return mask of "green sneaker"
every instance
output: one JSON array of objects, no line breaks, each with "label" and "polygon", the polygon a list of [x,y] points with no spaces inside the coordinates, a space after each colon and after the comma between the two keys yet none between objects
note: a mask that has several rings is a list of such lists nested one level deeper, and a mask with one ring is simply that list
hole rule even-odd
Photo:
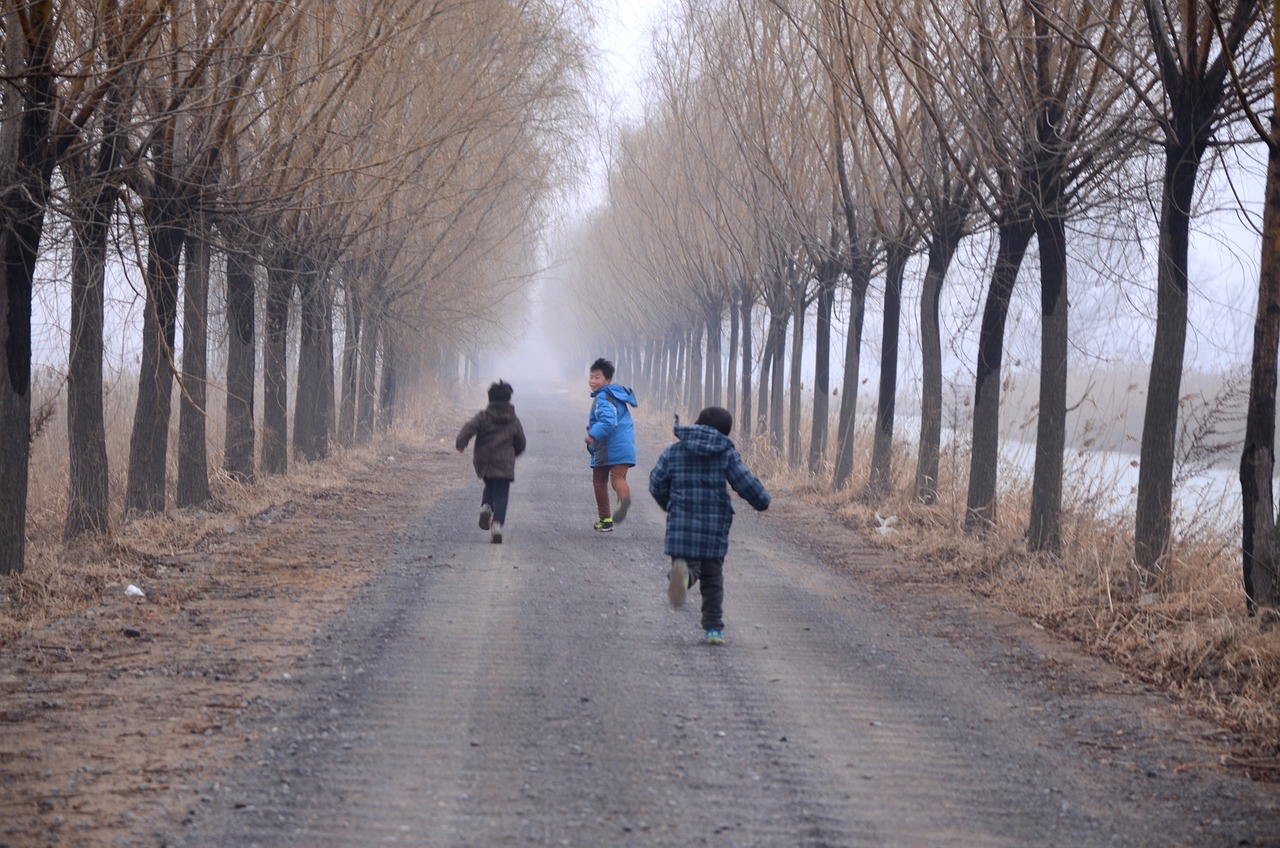
[{"label": "green sneaker", "polygon": [[681,607],[685,603],[689,582],[689,575],[686,560],[679,558],[673,558],[669,574],[668,595],[669,601],[673,607]]},{"label": "green sneaker", "polygon": [[599,519],[594,525],[594,530],[598,532],[613,532],[613,518],[605,518],[603,519]]},{"label": "green sneaker", "polygon": [[705,636],[705,642],[709,645],[725,645],[725,639],[722,631],[717,629],[711,629],[706,631]]},{"label": "green sneaker", "polygon": [[486,504],[481,507],[479,518],[479,529],[486,530],[490,529],[492,514],[492,509],[490,505]]},{"label": "green sneaker", "polygon": [[620,524],[625,518],[629,510],[631,503],[630,497],[623,497],[619,499],[618,505],[613,514],[613,521]]},{"label": "green sneaker", "polygon": [[491,524],[491,544],[501,544],[503,541],[503,527],[501,523],[494,520]]}]

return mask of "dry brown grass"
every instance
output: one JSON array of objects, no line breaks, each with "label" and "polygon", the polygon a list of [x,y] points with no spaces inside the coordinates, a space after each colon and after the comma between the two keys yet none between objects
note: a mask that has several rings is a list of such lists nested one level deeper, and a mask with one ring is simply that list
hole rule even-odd
[{"label": "dry brown grass", "polygon": [[[108,406],[108,449],[111,475],[110,490],[112,515],[117,521],[109,534],[65,544],[61,538],[66,509],[67,472],[65,417],[63,409],[49,417],[33,445],[27,520],[28,532],[26,567],[21,574],[0,577],[0,648],[22,633],[54,620],[74,615],[99,602],[105,593],[139,581],[139,574],[159,561],[193,547],[275,506],[310,494],[340,487],[355,474],[373,467],[386,453],[388,444],[413,444],[421,441],[441,417],[454,414],[455,399],[448,389],[434,385],[408,399],[392,432],[378,435],[369,447],[345,450],[335,445],[328,460],[317,463],[292,462],[287,476],[262,478],[250,486],[237,483],[221,472],[220,435],[224,429],[221,409],[212,405],[208,422],[211,501],[200,509],[175,509],[120,524],[129,435],[127,426],[134,400],[117,392]],[[168,488],[171,498],[177,481],[170,478]],[[37,405],[58,401],[45,396]],[[176,447],[176,425],[169,444]]]},{"label": "dry brown grass", "polygon": [[[899,446],[894,455],[892,495],[874,504],[865,498],[866,470],[870,461],[870,439],[859,440],[853,480],[845,492],[831,493],[829,473],[818,477],[793,469],[757,441],[747,452],[752,465],[772,487],[830,510],[875,543],[891,548],[915,566],[921,578],[961,585],[1116,664],[1134,676],[1166,689],[1200,714],[1248,736],[1261,756],[1280,754],[1280,632],[1247,615],[1241,580],[1238,539],[1218,528],[1230,526],[1226,516],[1206,515],[1180,527],[1164,576],[1157,587],[1142,579],[1133,562],[1133,531],[1128,519],[1110,507],[1114,480],[1080,480],[1068,497],[1063,529],[1063,554],[1059,557],[1028,551],[1025,539],[1030,503],[1030,480],[1014,479],[1003,470],[997,525],[984,535],[962,533],[967,458],[958,455],[949,460],[944,446],[938,504],[927,508],[913,500],[914,450]],[[899,517],[891,535],[878,534],[876,514]]]}]

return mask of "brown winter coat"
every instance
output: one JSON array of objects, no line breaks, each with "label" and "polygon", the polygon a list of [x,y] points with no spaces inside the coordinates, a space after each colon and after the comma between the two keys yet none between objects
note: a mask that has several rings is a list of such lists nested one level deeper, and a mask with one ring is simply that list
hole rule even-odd
[{"label": "brown winter coat", "polygon": [[455,446],[459,451],[464,450],[474,436],[476,440],[473,462],[477,474],[481,479],[514,480],[515,460],[526,449],[526,436],[511,402],[490,402],[488,406],[469,420],[458,433]]}]

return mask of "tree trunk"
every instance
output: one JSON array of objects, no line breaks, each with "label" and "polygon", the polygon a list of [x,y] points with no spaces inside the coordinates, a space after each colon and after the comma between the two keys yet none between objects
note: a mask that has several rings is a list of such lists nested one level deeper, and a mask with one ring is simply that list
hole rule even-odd
[{"label": "tree trunk", "polygon": [[726,385],[727,391],[726,408],[735,418],[741,420],[737,408],[738,388],[737,384],[738,370],[738,349],[740,334],[740,323],[738,306],[736,300],[731,302],[729,306],[730,326],[730,336],[728,346]]},{"label": "tree trunk", "polygon": [[1028,219],[1000,223],[998,252],[989,287],[978,342],[972,429],[972,445],[967,504],[964,525],[966,531],[985,531],[993,527],[996,520],[996,501],[1000,413],[1001,374],[1005,327],[1011,294],[1026,250],[1034,230]]},{"label": "tree trunk", "polygon": [[920,312],[922,359],[920,435],[915,482],[916,499],[927,506],[936,503],[939,474],[942,419],[942,360],[939,317],[941,294],[946,275],[963,233],[963,221],[967,216],[967,210],[959,217],[957,226],[936,228],[930,246],[925,277],[923,282]]},{"label": "tree trunk", "polygon": [[208,476],[207,437],[207,320],[210,253],[206,227],[198,224],[185,236],[186,261],[184,284],[184,300],[182,366],[183,377],[180,396],[179,417],[177,507],[198,506],[211,498]]},{"label": "tree trunk", "polygon": [[805,296],[802,290],[796,301],[792,318],[792,336],[790,366],[788,376],[788,414],[787,429],[788,463],[791,467],[800,467],[803,448],[801,441],[802,381],[803,350],[804,346]]},{"label": "tree trunk", "polygon": [[1029,550],[1058,554],[1061,550],[1062,496],[1064,465],[1068,351],[1068,289],[1065,221],[1059,214],[1036,213],[1035,222],[1040,262],[1041,300],[1041,354],[1038,422],[1028,541]]},{"label": "tree trunk", "polygon": [[394,424],[398,382],[398,362],[396,354],[396,348],[389,333],[383,335],[383,362],[379,400],[378,431],[384,433],[389,432]]},{"label": "tree trunk", "polygon": [[808,469],[811,474],[818,474],[826,454],[826,445],[828,437],[830,409],[830,365],[831,323],[835,291],[839,272],[836,263],[824,263],[820,269],[816,302],[815,361],[811,438],[808,457]]},{"label": "tree trunk", "polygon": [[771,378],[770,427],[770,443],[778,456],[784,456],[786,419],[785,414],[786,398],[785,391],[787,332],[788,315],[784,310],[771,319],[771,332],[774,337],[770,366]]},{"label": "tree trunk", "polygon": [[[124,511],[125,516],[163,512],[166,505],[166,471],[172,401],[174,354],[179,288],[178,275],[185,233],[168,201],[151,201],[151,215],[148,224],[148,262],[145,279],[146,296],[138,393],[131,438]],[[160,189],[167,194],[169,187]]]},{"label": "tree trunk", "polygon": [[295,283],[295,269],[291,267],[274,266],[268,269],[263,346],[264,390],[264,407],[261,469],[265,475],[282,475],[288,472],[288,326],[290,305]]},{"label": "tree trunk", "polygon": [[1135,528],[1135,562],[1147,575],[1158,573],[1170,542],[1174,458],[1188,314],[1188,288],[1187,265],[1191,207],[1200,158],[1189,145],[1168,150],[1163,186],[1158,259],[1156,327],[1140,451]]},{"label": "tree trunk", "polygon": [[1271,120],[1258,301],[1255,317],[1250,386],[1245,437],[1240,466],[1243,507],[1242,549],[1243,585],[1248,613],[1254,615],[1258,604],[1273,609],[1280,607],[1280,574],[1273,484],[1277,381],[1277,349],[1280,344],[1280,128],[1274,113]]},{"label": "tree trunk", "polygon": [[22,17],[12,11],[0,17],[6,27],[3,48],[4,75],[0,79],[0,189],[4,194],[0,209],[0,347],[0,472],[0,574],[20,573],[25,567],[26,506],[30,453],[32,286],[54,161],[49,143],[53,78],[52,57],[56,32],[52,0],[35,0],[24,5]]},{"label": "tree trunk", "polygon": [[773,387],[771,378],[775,340],[774,317],[770,311],[765,328],[765,342],[762,350],[758,388],[759,399],[757,404],[756,423],[757,430],[762,436],[768,434],[771,441],[771,446],[777,449],[776,443],[772,443],[773,434],[770,430],[768,417],[772,407],[770,400],[770,393]]},{"label": "tree trunk", "polygon": [[879,500],[888,495],[891,485],[893,435],[894,436],[902,282],[910,252],[908,244],[895,243],[888,246],[877,411],[871,463],[866,494],[873,500]]},{"label": "tree trunk", "polygon": [[724,403],[723,382],[722,319],[723,302],[718,299],[708,307],[706,317],[707,367],[706,393],[704,397],[704,406],[719,406]]},{"label": "tree trunk", "polygon": [[751,319],[752,300],[745,286],[739,303],[741,331],[740,347],[742,372],[741,377],[741,391],[740,438],[745,443],[750,441],[752,433],[751,421],[752,415],[752,327]]},{"label": "tree trunk", "polygon": [[358,369],[362,314],[360,297],[348,287],[345,300],[347,318],[344,337],[342,368],[342,389],[337,432],[338,443],[345,448],[353,446],[354,440],[359,370]]},{"label": "tree trunk", "polygon": [[844,368],[841,391],[842,395],[837,430],[837,440],[833,486],[840,491],[848,486],[852,476],[854,453],[855,426],[860,365],[860,352],[865,314],[866,295],[870,280],[869,262],[861,258],[850,270],[850,292]]},{"label": "tree trunk", "polygon": [[295,456],[311,463],[328,457],[332,424],[332,398],[331,337],[329,330],[329,301],[323,271],[313,268],[308,268],[298,276],[300,311],[300,335],[297,385],[295,390],[293,444]]},{"label": "tree trunk", "polygon": [[251,482],[255,477],[254,460],[256,435],[255,430],[255,400],[256,288],[252,259],[245,253],[231,248],[226,258],[227,314],[228,318],[227,391],[223,467],[234,480],[243,483]]},{"label": "tree trunk", "polygon": [[97,162],[86,186],[94,196],[78,208],[71,223],[73,238],[71,309],[67,390],[69,470],[68,512],[63,536],[68,540],[87,534],[109,531],[109,470],[106,446],[103,383],[105,268],[109,227],[119,194],[118,186],[107,179],[118,157],[118,146],[109,138],[103,140]]},{"label": "tree trunk", "polygon": [[366,313],[360,340],[360,376],[356,420],[356,445],[366,446],[371,443],[374,432],[376,405],[377,352],[379,341],[379,324],[375,314]]},{"label": "tree trunk", "polygon": [[686,404],[691,415],[698,413],[703,407],[702,403],[705,393],[703,347],[704,326],[701,322],[697,322],[688,335],[689,341],[688,347],[689,351],[688,365],[686,369],[687,381]]}]

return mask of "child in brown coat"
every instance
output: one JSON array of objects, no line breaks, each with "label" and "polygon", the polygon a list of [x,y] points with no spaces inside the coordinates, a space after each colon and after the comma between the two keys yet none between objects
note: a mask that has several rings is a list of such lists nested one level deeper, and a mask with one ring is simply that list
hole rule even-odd
[{"label": "child in brown coat", "polygon": [[484,481],[479,527],[490,531],[492,544],[501,544],[508,504],[510,483],[514,480],[515,460],[526,449],[526,437],[519,419],[510,400],[513,392],[511,385],[500,380],[488,388],[489,405],[466,422],[456,438],[456,449],[462,454],[472,437],[476,439],[473,462],[477,475]]}]

